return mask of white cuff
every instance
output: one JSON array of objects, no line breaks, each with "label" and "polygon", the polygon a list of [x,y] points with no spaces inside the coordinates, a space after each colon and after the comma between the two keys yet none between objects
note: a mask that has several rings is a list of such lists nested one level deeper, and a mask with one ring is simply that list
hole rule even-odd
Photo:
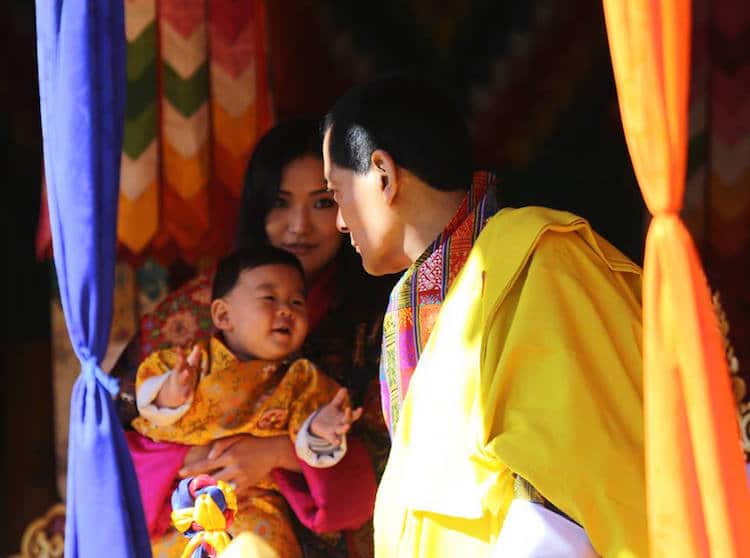
[{"label": "white cuff", "polygon": [[342,436],[341,440],[341,444],[337,447],[325,440],[314,435],[310,430],[310,425],[317,414],[317,410],[309,416],[303,424],[298,433],[295,445],[295,450],[298,457],[303,461],[312,467],[319,468],[327,468],[336,465],[344,456],[346,452],[346,436]]},{"label": "white cuff", "polygon": [[163,385],[172,375],[174,371],[170,370],[161,375],[151,377],[143,381],[136,393],[136,404],[140,415],[153,424],[157,426],[168,426],[177,422],[189,409],[193,401],[193,394],[191,394],[187,401],[177,408],[166,408],[158,407],[153,403]]},{"label": "white cuff", "polygon": [[511,504],[502,527],[493,556],[509,558],[596,558],[597,556],[584,530],[573,522],[539,504],[522,500],[514,500]]}]

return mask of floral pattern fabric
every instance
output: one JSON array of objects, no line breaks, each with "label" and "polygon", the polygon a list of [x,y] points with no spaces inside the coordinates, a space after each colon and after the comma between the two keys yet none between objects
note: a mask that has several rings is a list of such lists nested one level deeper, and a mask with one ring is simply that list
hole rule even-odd
[{"label": "floral pattern fabric", "polygon": [[[201,360],[204,373],[198,382],[190,408],[176,423],[160,427],[139,416],[131,425],[139,433],[155,441],[163,441],[189,445],[204,445],[221,438],[239,434],[251,434],[258,437],[267,437],[288,434],[294,439],[305,420],[317,409],[331,400],[339,389],[338,385],[323,374],[307,359],[298,359],[289,364],[259,360],[239,361],[219,339],[212,337],[207,347],[202,347]],[[136,389],[147,379],[161,375],[174,368],[180,355],[186,356],[186,349],[167,349],[151,354],[139,367],[136,383]]]},{"label": "floral pattern fabric", "polygon": [[[257,360],[239,361],[219,339],[212,337],[202,348],[200,361],[203,375],[198,383],[191,407],[175,424],[160,427],[139,416],[131,423],[135,430],[153,440],[192,445],[203,445],[220,438],[245,432],[260,437],[287,435],[294,439],[305,420],[316,409],[332,399],[339,386],[320,372],[310,361],[299,359],[290,364]],[[259,535],[282,556],[301,557],[301,550],[295,536],[289,508],[269,478],[258,485],[264,492],[241,503],[234,530],[235,534],[248,530]],[[167,349],[151,354],[139,367],[136,382],[136,389],[147,379],[163,374],[174,367],[179,356],[186,353],[184,349]],[[154,556],[179,556],[186,543],[186,539],[173,533],[154,541]]]},{"label": "floral pattern fabric", "polygon": [[141,321],[140,336],[140,353],[142,359],[153,352],[173,347],[186,347],[202,340],[208,339],[214,332],[210,314],[210,294],[214,270],[200,275],[169,295],[149,314],[145,315]]}]

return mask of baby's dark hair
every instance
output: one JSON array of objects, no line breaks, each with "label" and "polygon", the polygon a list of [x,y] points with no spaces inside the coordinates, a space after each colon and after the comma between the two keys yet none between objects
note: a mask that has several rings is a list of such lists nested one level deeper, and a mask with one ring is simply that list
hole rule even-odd
[{"label": "baby's dark hair", "polygon": [[268,245],[255,246],[257,247],[238,249],[219,261],[213,282],[211,296],[212,300],[226,296],[236,285],[242,272],[266,265],[286,265],[296,270],[305,282],[305,277],[303,268],[297,257],[287,251]]}]

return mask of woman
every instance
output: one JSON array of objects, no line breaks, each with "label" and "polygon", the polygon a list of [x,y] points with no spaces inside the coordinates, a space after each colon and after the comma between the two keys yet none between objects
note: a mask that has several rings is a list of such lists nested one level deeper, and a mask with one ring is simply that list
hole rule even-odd
[{"label": "woman", "polygon": [[[240,207],[237,246],[266,242],[294,253],[301,261],[309,283],[308,305],[310,330],[303,354],[350,391],[354,404],[365,406],[365,415],[353,434],[365,444],[379,476],[388,450],[388,438],[380,411],[377,381],[377,362],[380,346],[380,324],[394,278],[377,279],[366,275],[357,256],[336,228],[336,206],[324,183],[320,138],[315,120],[295,120],[278,125],[261,139],[248,166]],[[239,436],[218,441],[212,446],[187,453],[181,473],[187,476],[207,472],[235,485],[240,499],[252,493],[252,487],[275,467],[295,471],[300,467],[290,443],[283,438],[256,439],[251,436]],[[142,321],[141,341],[145,353],[178,340],[157,338],[170,327],[164,327],[179,304],[180,297],[190,300],[195,307],[190,312],[194,315],[205,311],[205,306],[195,301],[208,301],[209,275],[194,280],[169,297],[156,311]],[[367,526],[354,534],[327,536],[325,542],[300,529],[301,541],[308,551],[327,556],[371,556],[371,531]],[[182,543],[173,532],[154,545],[154,556],[173,556]],[[194,316],[186,330],[184,323],[179,335],[193,339],[210,334],[207,327],[200,328],[201,318]]]}]

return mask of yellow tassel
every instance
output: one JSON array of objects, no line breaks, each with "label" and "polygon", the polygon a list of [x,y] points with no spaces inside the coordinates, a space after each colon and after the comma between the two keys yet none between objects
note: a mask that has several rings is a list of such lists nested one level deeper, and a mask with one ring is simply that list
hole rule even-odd
[{"label": "yellow tassel", "polygon": [[191,526],[194,520],[194,510],[193,506],[188,508],[184,508],[172,511],[171,516],[171,520],[176,529],[181,533],[185,533]]},{"label": "yellow tassel", "polygon": [[192,538],[190,540],[183,551],[181,558],[190,558],[195,550],[203,543],[205,542],[212,546],[216,551],[218,553],[222,552],[229,544],[231,540],[228,534],[223,531],[201,531]]},{"label": "yellow tassel", "polygon": [[[195,499],[194,506],[175,510],[171,514],[171,520],[176,529],[183,534],[190,529],[194,523],[200,526],[203,530],[195,534],[190,540],[183,551],[182,558],[190,558],[195,550],[204,542],[212,546],[217,552],[221,552],[229,545],[231,538],[226,531],[227,525],[225,515],[209,494],[201,494]],[[227,509],[236,512],[237,508],[237,498],[233,488],[223,481],[218,481],[217,486],[222,492],[225,498]]]},{"label": "yellow tassel", "polygon": [[222,511],[208,494],[200,494],[195,501],[193,520],[206,531],[223,531],[226,527],[226,519]]}]

